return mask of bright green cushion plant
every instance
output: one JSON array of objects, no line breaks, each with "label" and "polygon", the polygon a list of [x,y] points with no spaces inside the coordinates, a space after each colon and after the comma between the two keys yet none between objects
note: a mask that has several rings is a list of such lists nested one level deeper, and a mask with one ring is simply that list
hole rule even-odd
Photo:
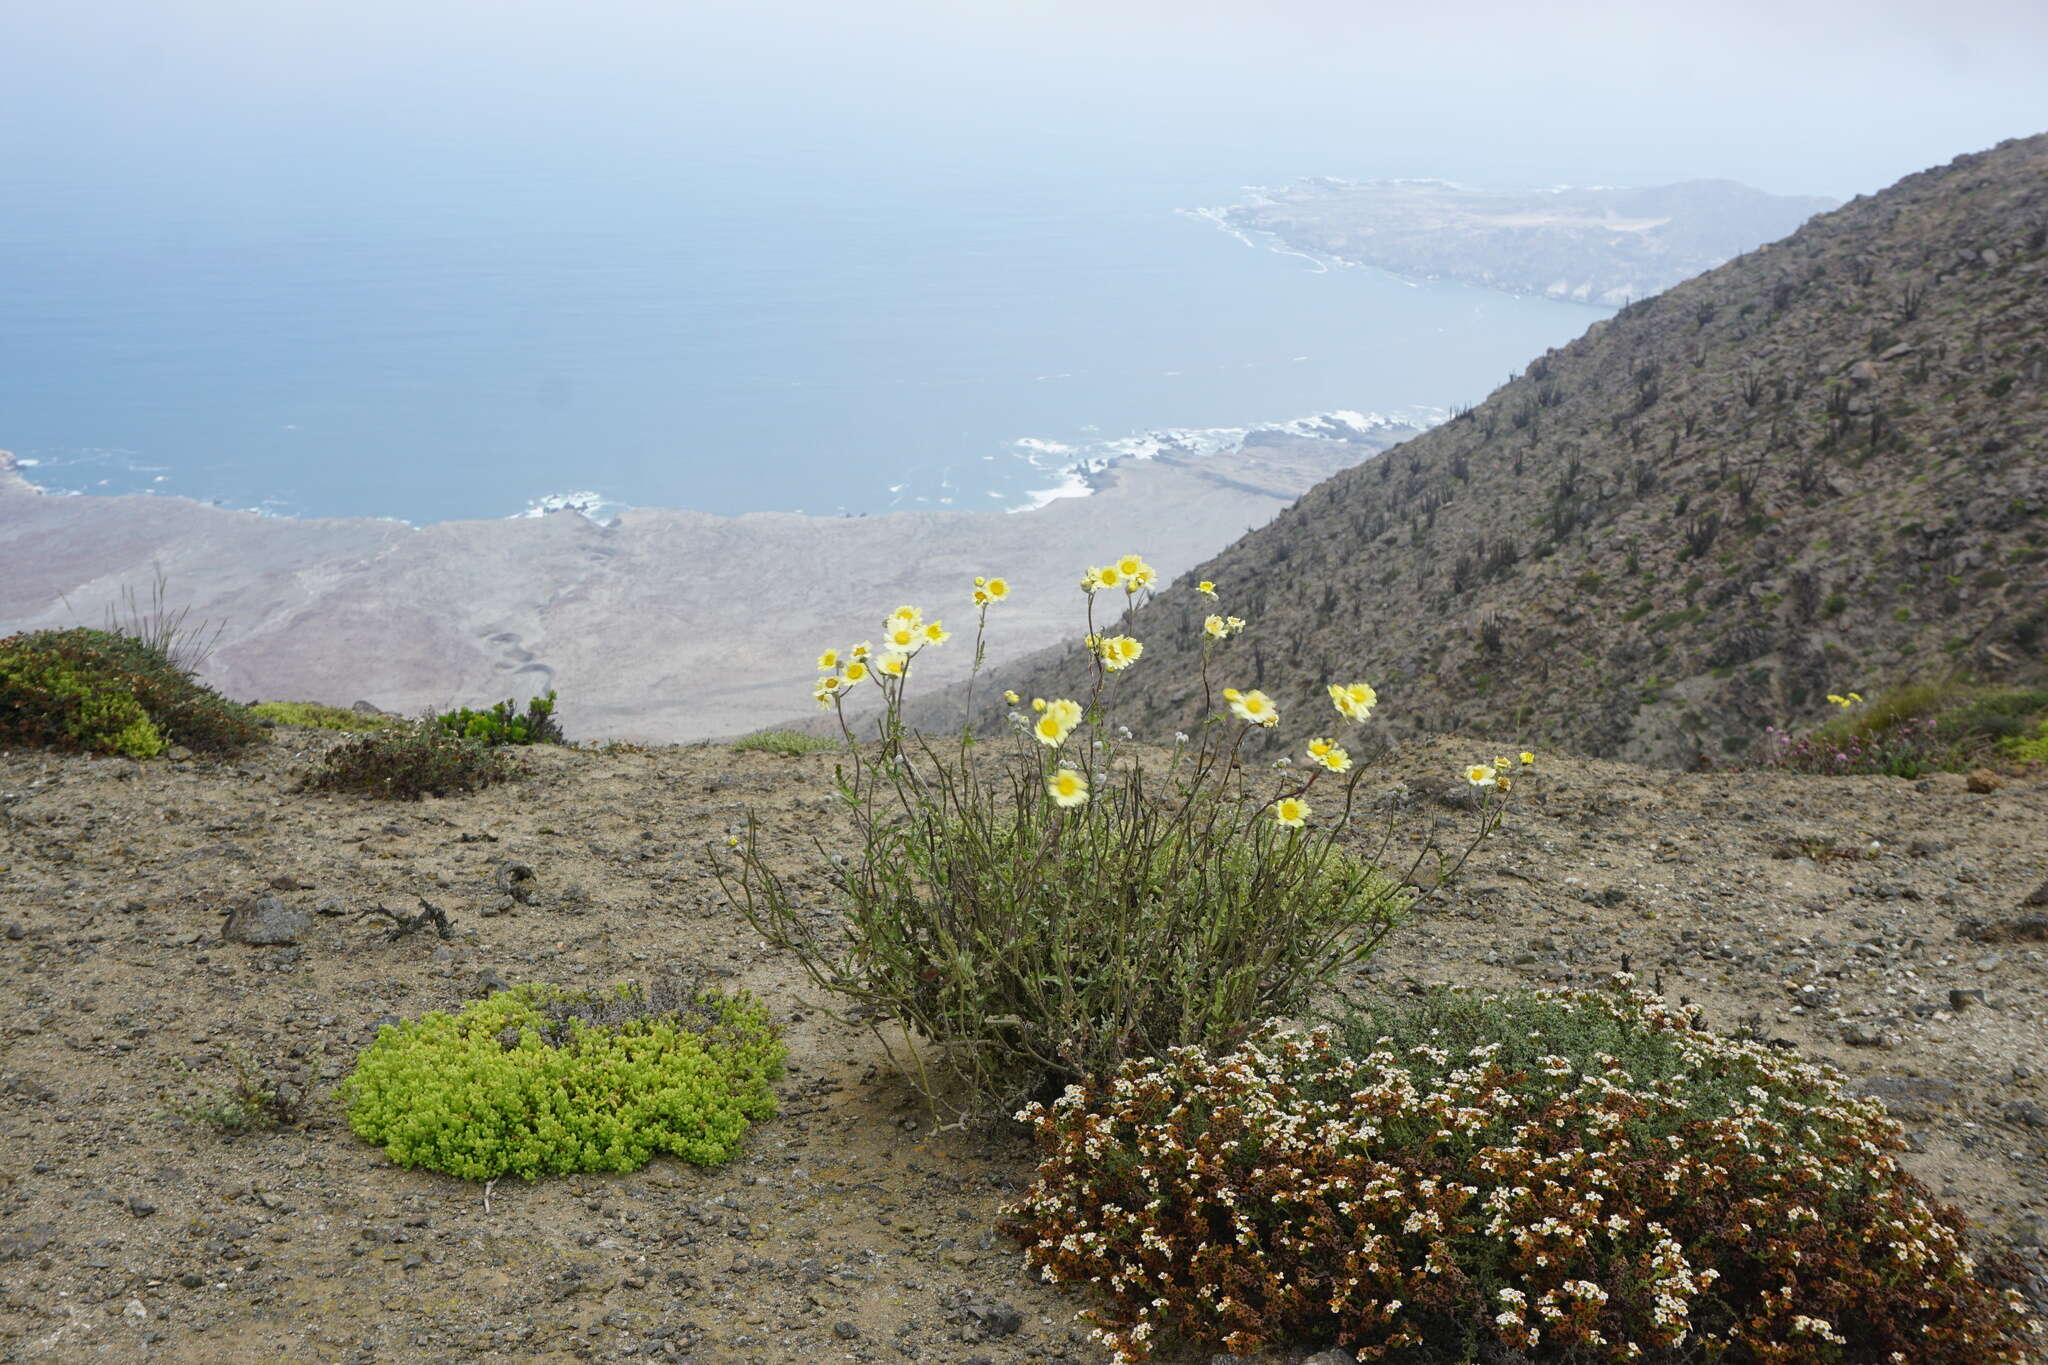
[{"label": "bright green cushion plant", "polygon": [[781,1075],[785,1049],[764,1008],[749,996],[658,984],[649,991],[629,983],[596,993],[533,985],[500,992],[453,1013],[438,1012],[382,1029],[342,1088],[350,1125],[402,1167],[423,1166],[469,1179],[638,1168],[659,1152],[701,1165],[719,1164],[732,1157],[749,1123],[774,1112],[773,1081]]}]

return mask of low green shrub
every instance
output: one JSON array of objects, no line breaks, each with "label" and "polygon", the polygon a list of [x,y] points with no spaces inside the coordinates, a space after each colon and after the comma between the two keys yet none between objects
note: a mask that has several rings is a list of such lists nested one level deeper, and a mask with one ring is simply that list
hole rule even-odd
[{"label": "low green shrub", "polygon": [[658,982],[646,989],[627,982],[604,992],[525,986],[381,1030],[340,1090],[352,1129],[403,1167],[423,1166],[473,1180],[597,1170],[631,1171],[661,1152],[704,1166],[730,1159],[749,1125],[774,1113],[772,1083],[781,1073],[785,1050],[764,1008],[749,997]]},{"label": "low green shrub", "polygon": [[769,730],[746,736],[734,741],[731,746],[735,752],[763,752],[786,756],[792,756],[841,748],[843,741],[838,738],[809,735],[789,730]]},{"label": "low green shrub", "polygon": [[358,733],[369,733],[393,728],[405,724],[401,718],[383,714],[367,714],[353,710],[305,702],[260,702],[249,707],[251,714],[259,720],[284,725]]},{"label": "low green shrub", "polygon": [[1971,685],[1957,680],[1945,679],[1908,684],[1865,699],[1856,694],[1829,698],[1842,709],[1832,720],[1801,734],[1774,728],[1767,731],[1762,753],[1763,765],[1792,771],[1840,775],[1877,774],[1914,778],[1931,771],[1960,771],[2004,757],[2029,761],[2029,734],[2048,723],[2048,688]]},{"label": "low green shrub", "polygon": [[306,789],[354,793],[380,799],[419,800],[428,795],[448,796],[476,790],[514,777],[514,768],[502,754],[479,741],[456,735],[433,723],[413,723],[381,730],[330,749],[305,779]]},{"label": "low green shrub", "polygon": [[88,628],[19,634],[0,641],[0,745],[50,748],[151,757],[174,743],[207,754],[231,755],[266,737],[247,710],[199,683],[160,648],[135,638]]},{"label": "low green shrub", "polygon": [[1717,1360],[1732,1365],[1822,1365],[1910,1361],[1917,1365],[2020,1365],[2041,1337],[2018,1295],[1986,1288],[1964,1250],[1963,1221],[1898,1166],[1902,1135],[1874,1102],[1847,1098],[1836,1073],[1788,1059],[1763,1044],[1714,1037],[1649,996],[1618,991],[1487,996],[1447,991],[1363,1011],[1307,1036],[1274,1027],[1228,1055],[1181,1049],[1027,1110],[1042,1153],[1036,1184],[1005,1213],[1005,1226],[1044,1279],[1096,1289],[1095,1322],[1119,1361],[1141,1361],[1160,1343],[1221,1342],[1236,1353],[1335,1340],[1367,1360],[1603,1365],[1607,1362]]},{"label": "low green shrub", "polygon": [[172,1117],[213,1128],[224,1135],[273,1130],[295,1125],[304,1114],[308,1097],[301,1086],[269,1075],[243,1052],[230,1050],[226,1056],[234,1078],[224,1086],[209,1088],[199,1087],[197,1077],[187,1069],[185,1074],[193,1094],[168,1099],[166,1109]]},{"label": "low green shrub", "polygon": [[565,743],[564,732],[554,714],[557,694],[552,690],[543,697],[530,697],[525,713],[519,712],[511,699],[504,700],[485,711],[460,708],[435,716],[434,723],[449,733],[492,746]]}]

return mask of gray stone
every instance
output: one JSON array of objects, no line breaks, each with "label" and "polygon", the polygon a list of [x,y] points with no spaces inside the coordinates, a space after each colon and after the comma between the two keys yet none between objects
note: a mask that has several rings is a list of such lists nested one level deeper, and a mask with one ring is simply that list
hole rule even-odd
[{"label": "gray stone", "polygon": [[289,906],[274,896],[257,896],[238,907],[227,917],[221,936],[228,941],[260,946],[292,945],[310,925],[310,918],[305,912]]},{"label": "gray stone", "polygon": [[317,914],[324,916],[335,917],[344,916],[347,912],[346,905],[340,897],[328,896],[319,901],[315,908]]},{"label": "gray stone", "polygon": [[495,880],[498,889],[513,900],[521,904],[532,904],[535,893],[534,883],[537,874],[531,866],[521,862],[508,862],[498,869]]},{"label": "gray stone", "polygon": [[352,704],[350,710],[357,714],[372,716],[391,714],[382,710],[373,704],[365,700],[358,700]]},{"label": "gray stone", "polygon": [[1020,1311],[1007,1303],[991,1303],[969,1304],[966,1311],[989,1336],[998,1338],[1011,1335],[1022,1329],[1023,1318]]},{"label": "gray stone", "polygon": [[1299,1365],[1356,1365],[1356,1357],[1346,1350],[1334,1347],[1303,1358]]},{"label": "gray stone", "polygon": [[1896,1074],[1879,1074],[1860,1081],[1854,1088],[1856,1094],[1881,1101],[1893,1117],[1912,1122],[1926,1122],[1959,1101],[1962,1096],[1960,1087],[1944,1079]]},{"label": "gray stone", "polygon": [[2033,1128],[2048,1128],[2048,1110],[2032,1099],[2019,1099],[2006,1104],[2001,1110],[2001,1117],[2007,1121]]}]

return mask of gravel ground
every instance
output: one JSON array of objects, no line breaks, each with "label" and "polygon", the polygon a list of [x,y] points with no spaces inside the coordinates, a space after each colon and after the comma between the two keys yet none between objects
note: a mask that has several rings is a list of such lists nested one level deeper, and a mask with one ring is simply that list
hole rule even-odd
[{"label": "gravel ground", "polygon": [[[1030,1154],[1018,1131],[937,1132],[869,1032],[831,1018],[790,961],[766,952],[710,878],[707,850],[755,808],[771,851],[798,870],[841,835],[825,813],[830,755],[788,759],[712,748],[521,751],[522,781],[470,797],[401,806],[295,792],[295,777],[330,736],[280,729],[277,744],[240,763],[0,756],[0,1198],[0,1361],[294,1361],[1095,1362],[1104,1358],[1072,1318],[1081,1303],[1024,1279],[1021,1254],[991,1231],[998,1205],[1030,1178]],[[1992,1238],[2042,1262],[2048,1203],[2048,786],[2036,774],[1975,793],[1964,782],[1687,774],[1547,757],[1506,826],[1353,985],[1375,991],[1441,981],[1498,986],[1594,981],[1624,964],[1722,1029],[1747,1027],[1838,1067],[1893,1106],[1910,1133],[1916,1171]],[[661,1160],[636,1173],[478,1185],[395,1168],[348,1130],[328,1096],[383,1019],[451,1007],[504,982],[607,982],[675,965],[761,993],[787,1028],[791,1059],[779,1114],[750,1133],[739,1159],[712,1171]],[[310,1093],[310,1118],[293,1129],[231,1138],[166,1114],[168,1099],[226,1081],[236,1053]],[[1492,747],[1440,739],[1404,747],[1368,782],[1412,836],[1469,821],[1444,775]],[[392,937],[372,906],[410,912],[422,896],[449,912],[453,934]],[[227,914],[281,927],[296,941],[262,946],[222,940]]]}]

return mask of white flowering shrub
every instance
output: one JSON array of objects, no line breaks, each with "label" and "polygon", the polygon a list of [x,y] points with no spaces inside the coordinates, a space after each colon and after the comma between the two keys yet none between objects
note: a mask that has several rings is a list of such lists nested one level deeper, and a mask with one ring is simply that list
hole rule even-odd
[{"label": "white flowering shrub", "polygon": [[1987,1289],[1964,1250],[1961,1220],[1899,1167],[1900,1132],[1873,1103],[1846,1098],[1837,1075],[1754,1044],[1714,1037],[1646,995],[1620,991],[1499,996],[1446,992],[1353,1017],[1341,1027],[1305,1034],[1269,1029],[1227,1054],[1180,1048],[1027,1110],[1043,1155],[1035,1186],[1006,1212],[1006,1226],[1045,1280],[1093,1290],[1099,1334],[1120,1362],[1142,1361],[1161,1343],[1220,1342],[1235,1352],[1336,1341],[1365,1360],[1764,1365],[2022,1365],[2041,1336],[2016,1295]]},{"label": "white flowering shrub", "polygon": [[[763,856],[751,827],[722,871],[728,893],[771,944],[793,951],[816,982],[898,1026],[915,1051],[910,1071],[934,1102],[962,1114],[997,1112],[1176,1045],[1232,1046],[1260,1019],[1299,1010],[1315,990],[1377,949],[1411,901],[1409,867],[1383,871],[1351,820],[1360,775],[1338,727],[1366,724],[1378,698],[1366,683],[1330,684],[1329,734],[1306,738],[1296,763],[1254,782],[1239,759],[1245,735],[1279,726],[1277,706],[1260,690],[1210,689],[1211,663],[1246,624],[1219,613],[1204,628],[1200,689],[1216,706],[1199,736],[1144,750],[1115,719],[1116,679],[1143,659],[1144,645],[1128,633],[1131,611],[1153,590],[1153,570],[1136,554],[1087,571],[1082,580],[1093,685],[1086,699],[1008,699],[1008,734],[929,741],[903,731],[904,698],[924,651],[945,645],[952,633],[917,607],[902,607],[883,620],[878,639],[822,652],[814,698],[838,716],[848,744],[836,790],[861,849],[832,875],[842,916],[820,919]],[[1496,824],[1520,767],[1504,757],[1468,773],[1480,790],[1472,842]],[[1011,595],[1002,578],[974,582],[976,666],[991,612]],[[848,697],[870,689],[882,701],[870,740],[849,716]],[[1423,850],[1445,873],[1471,851]]]}]

